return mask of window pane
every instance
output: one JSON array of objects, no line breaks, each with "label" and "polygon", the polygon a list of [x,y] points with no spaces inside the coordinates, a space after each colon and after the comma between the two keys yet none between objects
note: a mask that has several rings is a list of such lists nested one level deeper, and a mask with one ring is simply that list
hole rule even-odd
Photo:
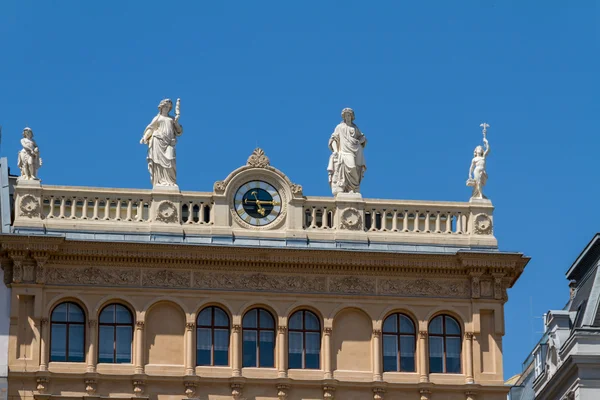
[{"label": "window pane", "polygon": [[437,316],[430,322],[429,327],[429,333],[432,334],[443,334],[443,327],[442,316]]},{"label": "window pane", "polygon": [[305,329],[308,330],[313,330],[317,331],[320,330],[320,326],[318,318],[312,312],[306,311],[305,314]]},{"label": "window pane", "polygon": [[51,324],[51,340],[50,361],[66,361],[66,325],[62,324]]},{"label": "window pane", "polygon": [[302,332],[296,332],[290,331],[288,338],[289,342],[288,344],[289,348],[288,361],[288,365],[290,369],[302,369],[302,356],[304,344],[303,343],[303,336]]},{"label": "window pane", "polygon": [[443,337],[439,337],[429,336],[429,358],[430,372],[435,373],[439,373],[443,372],[443,358],[444,354],[443,341]]},{"label": "window pane", "polygon": [[69,337],[68,350],[68,361],[73,362],[83,362],[85,358],[84,357],[84,324],[70,324],[68,333]]},{"label": "window pane", "polygon": [[404,315],[400,315],[400,332],[403,333],[413,333],[415,332],[414,325],[411,319]]},{"label": "window pane", "polygon": [[121,305],[116,305],[116,322],[118,323],[127,324],[131,324],[132,322],[132,317],[130,311],[125,307]]},{"label": "window pane", "polygon": [[229,363],[228,355],[229,343],[229,329],[215,329],[214,334],[214,366],[227,366]]},{"label": "window pane", "polygon": [[67,320],[67,304],[65,303],[61,303],[63,304],[58,305],[53,311],[51,319],[55,322],[66,322]]},{"label": "window pane", "polygon": [[305,337],[306,341],[306,349],[305,351],[306,355],[305,368],[310,369],[318,369],[320,366],[320,333],[316,332],[312,333],[311,332],[307,332]]},{"label": "window pane", "polygon": [[229,327],[229,319],[227,315],[224,311],[219,308],[214,307],[214,312],[215,326],[222,327]]},{"label": "window pane", "polygon": [[211,357],[212,341],[211,328],[198,328],[197,331],[197,365],[205,365],[203,366],[211,365]]},{"label": "window pane", "polygon": [[258,310],[254,309],[245,314],[245,315],[243,319],[243,323],[242,324],[244,328],[256,328],[257,326],[257,311]]},{"label": "window pane", "polygon": [[460,373],[461,371],[460,359],[461,345],[461,338],[454,338],[450,337],[446,339],[446,346],[447,344],[446,353],[446,372],[451,373]]},{"label": "window pane", "polygon": [[302,312],[300,311],[293,314],[289,321],[289,329],[296,329],[300,330],[303,328],[302,323]]},{"label": "window pane", "polygon": [[398,350],[397,345],[397,336],[393,335],[383,335],[383,364],[384,372],[393,371],[398,371],[397,360],[397,354]]},{"label": "window pane", "polygon": [[114,305],[109,305],[103,309],[100,315],[99,322],[102,323],[113,323],[115,322],[114,315]]},{"label": "window pane", "polygon": [[198,317],[198,319],[197,324],[201,326],[211,326],[212,321],[211,320],[211,307],[208,307],[201,311]]},{"label": "window pane", "polygon": [[415,336],[400,336],[400,367],[401,371],[410,372],[415,372]]},{"label": "window pane", "polygon": [[447,316],[446,319],[446,334],[455,334],[460,335],[460,328],[456,320],[452,318]]},{"label": "window pane", "polygon": [[69,322],[84,322],[84,318],[83,311],[77,305],[73,303],[69,303],[68,306],[68,318]]},{"label": "window pane", "polygon": [[259,357],[260,367],[274,367],[274,332],[268,331],[261,331],[260,336]]},{"label": "window pane", "polygon": [[260,310],[260,327],[263,328],[274,328],[274,322],[273,318],[270,313],[264,310]]},{"label": "window pane", "polygon": [[396,333],[397,331],[397,316],[398,315],[394,314],[388,317],[384,322],[383,329],[384,332],[389,333]]},{"label": "window pane", "polygon": [[118,326],[116,329],[116,363],[131,363],[132,339],[132,326]]},{"label": "window pane", "polygon": [[243,331],[243,367],[257,367],[257,358],[256,360],[257,352],[257,331]]},{"label": "window pane", "polygon": [[98,363],[114,363],[114,327],[110,326],[99,326],[99,348]]}]

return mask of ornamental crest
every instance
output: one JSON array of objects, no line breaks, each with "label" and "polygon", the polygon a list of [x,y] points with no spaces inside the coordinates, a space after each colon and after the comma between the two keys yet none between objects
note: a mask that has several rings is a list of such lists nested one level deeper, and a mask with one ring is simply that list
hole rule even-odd
[{"label": "ornamental crest", "polygon": [[269,166],[270,164],[270,160],[265,154],[264,150],[260,149],[261,148],[256,148],[250,156],[247,161],[247,165],[252,167],[259,168],[265,168]]},{"label": "ornamental crest", "polygon": [[476,215],[473,226],[474,232],[475,234],[484,235],[488,235],[492,234],[492,223],[491,218],[487,215],[482,213]]},{"label": "ornamental crest", "polygon": [[28,194],[21,198],[20,205],[20,215],[30,218],[39,217],[40,215],[40,203],[38,199],[32,195]]},{"label": "ornamental crest", "polygon": [[166,201],[161,202],[157,209],[156,220],[160,222],[169,223],[174,223],[178,222],[178,215],[177,210],[175,204],[169,201],[165,200]]}]

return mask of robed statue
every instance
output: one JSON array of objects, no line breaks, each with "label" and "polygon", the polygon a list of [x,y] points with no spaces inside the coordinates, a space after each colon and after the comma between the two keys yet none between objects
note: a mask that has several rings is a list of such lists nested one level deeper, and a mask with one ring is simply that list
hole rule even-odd
[{"label": "robed statue", "polygon": [[366,144],[366,138],[355,123],[353,122],[355,117],[354,112],[351,108],[344,108],[341,114],[342,118],[342,122],[337,125],[329,141],[329,147],[332,151],[327,168],[329,177],[329,181],[333,195],[340,193],[360,193],[360,185],[366,169],[366,165],[364,155],[364,148]]},{"label": "robed statue", "polygon": [[147,161],[151,180],[153,187],[170,187],[177,186],[176,179],[176,155],[175,148],[177,141],[177,137],[183,133],[183,127],[179,124],[180,110],[180,99],[177,100],[175,114],[175,118],[169,114],[173,106],[171,99],[163,99],[158,106],[159,111],[152,121],[146,128],[140,143],[148,145]]},{"label": "robed statue", "polygon": [[33,137],[33,133],[30,127],[26,127],[23,131],[23,137],[21,140],[22,150],[19,151],[17,165],[21,172],[21,174],[18,180],[39,180],[37,173],[42,164],[42,158],[41,160],[39,149]]}]

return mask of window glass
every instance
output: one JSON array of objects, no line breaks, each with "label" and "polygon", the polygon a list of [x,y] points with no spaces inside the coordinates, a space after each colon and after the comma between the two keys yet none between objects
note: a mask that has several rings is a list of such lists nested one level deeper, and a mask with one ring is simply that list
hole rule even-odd
[{"label": "window glass", "polygon": [[85,358],[84,357],[84,324],[70,324],[68,331],[68,361],[73,362],[83,362]]},{"label": "window glass", "polygon": [[451,317],[447,316],[445,316],[446,332],[446,334],[453,334],[460,335],[461,331],[457,321]]},{"label": "window glass", "polygon": [[99,340],[98,363],[113,363],[114,341],[114,328],[111,326],[105,326],[99,325]]},{"label": "window glass", "polygon": [[229,349],[229,329],[215,329],[214,334],[214,366],[227,366],[229,363],[228,351]]},{"label": "window glass", "polygon": [[114,310],[114,306],[112,305],[108,305],[110,306],[105,307],[101,313],[99,319],[99,323],[109,323],[111,324],[115,322]]},{"label": "window glass", "polygon": [[257,367],[257,350],[258,346],[257,339],[257,331],[247,330],[243,330],[243,367]]},{"label": "window glass", "polygon": [[293,314],[289,321],[289,329],[296,329],[300,330],[303,328],[302,319],[302,312],[300,311]]},{"label": "window glass", "polygon": [[415,333],[414,325],[411,319],[404,315],[400,315],[400,332],[403,333]]},{"label": "window glass", "polygon": [[396,335],[383,335],[383,367],[384,372],[397,371],[398,367],[397,363],[398,349],[398,343]]},{"label": "window glass", "polygon": [[451,373],[460,373],[461,371],[460,361],[461,343],[461,337],[446,337],[446,372]]},{"label": "window glass", "polygon": [[316,331],[320,330],[320,326],[318,318],[312,312],[306,311],[305,314],[305,329],[308,330],[316,330]]},{"label": "window glass", "polygon": [[431,373],[440,373],[444,372],[444,338],[439,336],[429,336],[429,364]]},{"label": "window glass", "polygon": [[302,358],[304,345],[303,340],[303,333],[290,331],[288,336],[289,340],[288,347],[289,345],[288,366],[291,369],[302,369]]},{"label": "window glass", "polygon": [[132,316],[130,312],[127,308],[122,305],[116,305],[116,322],[120,324],[132,324]]},{"label": "window glass", "polygon": [[400,336],[400,370],[406,372],[415,372],[415,336]]},{"label": "window glass", "polygon": [[212,341],[211,328],[199,328],[197,331],[197,364],[199,365],[206,366],[211,365],[211,357]]},{"label": "window glass", "polygon": [[257,326],[257,311],[258,310],[254,309],[246,313],[243,319],[243,327],[246,328],[256,328]]},{"label": "window glass", "polygon": [[116,343],[115,347],[116,357],[115,363],[131,363],[132,341],[132,326],[116,326]]},{"label": "window glass", "polygon": [[67,303],[63,303],[54,308],[54,309],[52,313],[52,322],[66,322],[67,320]]},{"label": "window glass", "polygon": [[215,326],[224,327],[229,327],[229,320],[228,316],[224,311],[219,308],[215,307],[214,310],[214,314]]},{"label": "window glass", "polygon": [[260,309],[260,328],[274,328],[274,323],[273,318],[270,313],[265,310]]},{"label": "window glass", "polygon": [[437,316],[430,322],[429,327],[429,333],[432,334],[443,334],[443,317],[441,316]]},{"label": "window glass", "polygon": [[84,321],[84,316],[83,312],[78,306],[73,303],[68,303],[68,321],[71,322],[79,322],[83,323]]},{"label": "window glass", "polygon": [[306,332],[306,363],[305,368],[310,369],[320,369],[320,332]]},{"label": "window glass", "polygon": [[259,347],[260,367],[274,367],[274,332],[270,331],[260,331],[260,343]]},{"label": "window glass", "polygon": [[67,326],[64,324],[52,324],[51,335],[51,342],[50,361],[66,361],[66,343],[67,339],[66,328]]},{"label": "window glass", "polygon": [[198,317],[198,321],[197,324],[203,326],[210,326],[212,323],[212,309],[213,308],[209,307],[201,311]]}]

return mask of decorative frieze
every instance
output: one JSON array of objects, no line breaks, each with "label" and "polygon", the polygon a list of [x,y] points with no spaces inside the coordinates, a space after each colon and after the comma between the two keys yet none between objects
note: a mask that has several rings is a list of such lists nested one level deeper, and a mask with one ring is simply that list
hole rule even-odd
[{"label": "decorative frieze", "polygon": [[376,282],[375,278],[360,277],[352,276],[345,276],[343,277],[331,277],[329,280],[329,292],[332,293],[361,294],[376,294]]},{"label": "decorative frieze", "polygon": [[250,274],[236,273],[220,273],[194,272],[194,287],[204,289],[226,289],[241,290],[264,291],[279,291],[283,290],[289,292],[307,292],[322,293],[326,291],[326,278],[319,276],[315,277],[296,275],[280,275],[257,273]]},{"label": "decorative frieze", "polygon": [[157,270],[151,269],[145,269],[142,273],[142,286],[149,287],[163,287],[167,288],[190,287],[190,272],[186,271],[162,269]]},{"label": "decorative frieze", "polygon": [[396,279],[387,279],[383,278],[379,280],[379,293],[386,295],[413,296],[453,297],[460,298],[469,298],[471,294],[468,281],[464,280],[434,279],[425,279],[421,278],[415,279],[408,278]]},{"label": "decorative frieze", "polygon": [[131,286],[139,286],[140,278],[140,270],[123,268],[102,268],[98,267],[76,268],[46,267],[46,283],[51,284],[70,284],[93,285]]}]

